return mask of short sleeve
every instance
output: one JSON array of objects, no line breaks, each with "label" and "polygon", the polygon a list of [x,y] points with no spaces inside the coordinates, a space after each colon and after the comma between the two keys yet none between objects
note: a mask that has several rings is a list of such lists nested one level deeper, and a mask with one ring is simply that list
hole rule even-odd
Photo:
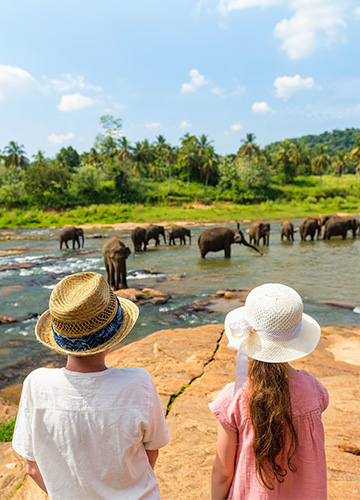
[{"label": "short sleeve", "polygon": [[316,379],[320,393],[320,408],[322,413],[328,406],[329,404],[329,395],[327,389],[317,380]]},{"label": "short sleeve", "polygon": [[236,422],[236,404],[234,398],[234,383],[230,383],[225,386],[220,392],[213,402],[208,405],[210,409],[214,415],[223,426],[229,429],[234,432],[237,432],[238,428]]},{"label": "short sleeve", "polygon": [[169,442],[170,434],[163,412],[159,395],[155,386],[149,374],[148,373],[149,381],[149,394],[148,417],[148,423],[145,429],[144,434],[143,441],[145,449],[152,450],[156,450],[164,446]]},{"label": "short sleeve", "polygon": [[33,444],[31,424],[32,411],[31,392],[29,378],[28,376],[23,383],[22,392],[13,436],[12,445],[13,449],[21,456],[26,459],[31,461],[35,461],[33,449]]}]

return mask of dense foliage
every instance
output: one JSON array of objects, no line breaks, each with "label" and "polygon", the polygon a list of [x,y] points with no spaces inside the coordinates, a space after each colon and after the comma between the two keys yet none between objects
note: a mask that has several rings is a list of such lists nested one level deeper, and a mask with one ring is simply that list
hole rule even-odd
[{"label": "dense foliage", "polygon": [[[105,114],[100,120],[104,131],[96,137],[93,147],[80,155],[72,146],[62,148],[54,158],[47,158],[41,150],[29,161],[23,146],[11,141],[0,154],[0,207],[11,209],[16,207],[22,209],[38,208],[46,211],[84,207],[91,205],[134,204],[178,205],[195,200],[206,204],[215,201],[227,201],[246,204],[287,199],[286,185],[296,187],[301,179],[317,176],[319,188],[315,198],[344,196],[340,180],[342,174],[352,174],[357,179],[360,157],[360,131],[356,129],[323,134],[316,140],[308,137],[297,140],[286,140],[263,149],[257,145],[254,134],[247,134],[236,154],[221,157],[216,152],[213,144],[205,134],[198,137],[187,133],[181,138],[179,146],[171,146],[161,134],[152,144],[146,139],[132,143],[122,134],[121,120]],[[333,175],[337,184],[331,189],[322,188],[323,174]],[[324,143],[318,141],[323,136]]]}]

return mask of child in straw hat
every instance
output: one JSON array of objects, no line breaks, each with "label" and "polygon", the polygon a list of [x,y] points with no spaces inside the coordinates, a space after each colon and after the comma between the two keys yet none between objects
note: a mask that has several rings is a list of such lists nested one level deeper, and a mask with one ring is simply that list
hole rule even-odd
[{"label": "child in straw hat", "polygon": [[246,300],[245,305],[230,312],[225,319],[225,329],[229,342],[228,347],[238,350],[235,383],[228,384],[209,407],[218,420],[217,452],[212,473],[212,500],[267,499],[305,500],[309,499],[326,500],[326,466],[324,440],[324,432],[321,415],[328,405],[328,392],[320,383],[305,370],[296,371],[288,362],[306,356],[314,350],[320,338],[320,327],[314,319],[303,313],[303,306],[301,298],[296,291],[287,286],[279,284],[265,284],[252,290]]},{"label": "child in straw hat", "polygon": [[36,337],[44,345],[67,356],[67,367],[59,369],[40,368],[29,374],[24,383],[13,440],[13,449],[27,460],[27,471],[40,487],[54,500],[74,500],[159,499],[160,495],[156,477],[153,471],[159,448],[165,446],[169,440],[169,431],[164,418],[158,394],[149,374],[141,368],[129,368],[117,369],[105,366],[105,357],[130,331],[138,318],[139,308],[129,300],[117,297],[100,274],[87,272],[66,277],[56,285],[50,296],[49,309],[39,319],[36,326]]}]

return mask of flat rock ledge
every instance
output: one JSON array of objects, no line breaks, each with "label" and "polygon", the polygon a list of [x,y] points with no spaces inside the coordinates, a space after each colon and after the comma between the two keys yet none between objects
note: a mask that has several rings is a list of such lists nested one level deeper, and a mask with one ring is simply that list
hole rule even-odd
[{"label": "flat rock ledge", "polygon": [[[210,498],[210,475],[215,453],[217,423],[208,408],[208,403],[213,400],[224,385],[234,379],[236,353],[226,348],[227,342],[222,325],[217,324],[188,329],[161,330],[141,340],[125,346],[109,356],[109,363],[116,367],[141,366],[149,371],[158,389],[171,434],[171,442],[161,450],[156,467],[162,500],[204,500]],[[360,497],[360,328],[350,327],[323,327],[320,344],[310,356],[292,363],[296,369],[308,369],[328,388],[330,395],[330,405],[323,415],[325,428],[328,475],[328,500],[354,500]],[[10,443],[0,443],[0,498],[6,499],[13,493],[12,500],[44,500],[48,497],[26,476],[23,460],[12,451]],[[3,399],[0,408],[3,417],[16,413],[16,404]],[[0,390],[0,397],[5,397]]]},{"label": "flat rock ledge", "polygon": [[150,288],[140,288],[142,289],[134,288],[128,288],[126,289],[121,289],[114,292],[118,297],[122,297],[130,300],[141,305],[145,303],[149,303],[155,305],[161,305],[167,303],[171,296],[170,294],[157,290]]}]

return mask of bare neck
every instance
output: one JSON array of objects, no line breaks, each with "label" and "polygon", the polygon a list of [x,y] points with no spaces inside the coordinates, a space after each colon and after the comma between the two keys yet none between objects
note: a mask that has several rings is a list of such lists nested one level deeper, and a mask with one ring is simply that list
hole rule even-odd
[{"label": "bare neck", "polygon": [[107,369],[105,362],[105,358],[109,351],[110,350],[88,356],[77,357],[72,355],[68,355],[65,369],[76,372],[85,373],[101,372]]}]

